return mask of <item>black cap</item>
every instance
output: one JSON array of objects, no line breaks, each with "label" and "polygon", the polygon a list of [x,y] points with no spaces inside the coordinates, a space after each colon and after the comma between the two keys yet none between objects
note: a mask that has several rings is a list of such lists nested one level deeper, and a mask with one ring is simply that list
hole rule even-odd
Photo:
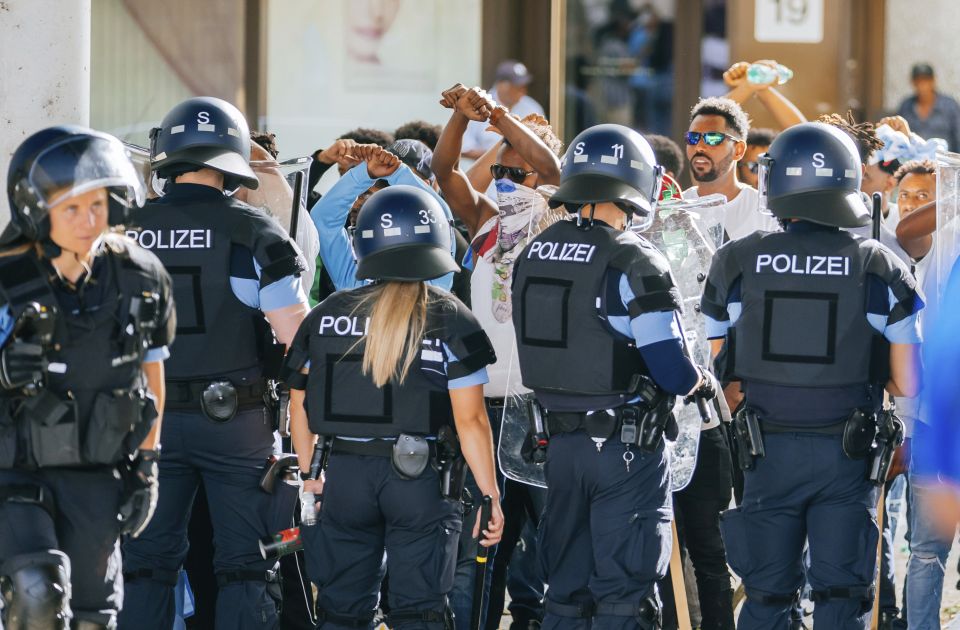
[{"label": "black cap", "polygon": [[495,82],[507,81],[515,85],[527,85],[532,82],[533,78],[524,64],[516,60],[505,60],[498,65],[495,76]]},{"label": "black cap", "polygon": [[915,79],[923,77],[929,78],[933,78],[935,75],[934,71],[931,65],[927,63],[916,63],[911,70],[911,79]]},{"label": "black cap", "polygon": [[413,139],[402,139],[396,141],[387,148],[387,151],[397,156],[406,165],[410,168],[422,178],[426,180],[430,180],[434,177],[431,166],[432,158],[432,152],[426,144],[421,141]]}]

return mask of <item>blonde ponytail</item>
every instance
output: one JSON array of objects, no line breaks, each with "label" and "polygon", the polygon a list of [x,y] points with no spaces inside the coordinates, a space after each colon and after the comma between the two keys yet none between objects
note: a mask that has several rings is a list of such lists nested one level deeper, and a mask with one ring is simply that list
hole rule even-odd
[{"label": "blonde ponytail", "polygon": [[369,323],[367,328],[362,366],[363,374],[371,376],[377,387],[382,387],[392,380],[402,384],[420,350],[426,325],[427,299],[426,285],[422,282],[409,282],[389,281],[377,285],[363,301],[360,309],[369,313]]}]

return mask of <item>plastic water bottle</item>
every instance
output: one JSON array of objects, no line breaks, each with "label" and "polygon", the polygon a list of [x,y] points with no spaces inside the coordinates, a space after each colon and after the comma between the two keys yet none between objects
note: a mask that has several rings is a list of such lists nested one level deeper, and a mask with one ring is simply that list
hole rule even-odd
[{"label": "plastic water bottle", "polygon": [[753,63],[748,67],[746,75],[747,81],[750,83],[759,85],[770,84],[782,85],[788,82],[793,76],[793,71],[787,67],[781,64],[777,64],[776,68],[763,64]]},{"label": "plastic water bottle", "polygon": [[316,524],[317,520],[316,498],[314,494],[315,493],[303,491],[300,498],[301,502],[301,523],[305,526],[312,526]]}]

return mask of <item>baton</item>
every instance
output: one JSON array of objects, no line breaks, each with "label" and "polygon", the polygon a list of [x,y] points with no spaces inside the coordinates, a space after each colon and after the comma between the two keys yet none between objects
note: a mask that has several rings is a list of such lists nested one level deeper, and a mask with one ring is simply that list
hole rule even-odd
[{"label": "baton", "polygon": [[880,192],[874,192],[872,196],[872,238],[876,240],[880,240],[882,216],[882,197]]},{"label": "baton", "polygon": [[486,576],[489,552],[489,547],[481,546],[480,541],[484,538],[483,531],[488,526],[492,513],[492,499],[489,495],[485,495],[482,500],[480,510],[480,529],[477,540],[476,570],[473,594],[470,630],[480,630],[481,614],[483,603],[484,586]]},{"label": "baton", "polygon": [[289,235],[291,240],[295,240],[298,229],[300,209],[301,205],[304,176],[303,170],[298,170],[294,175],[294,186],[290,230]]}]

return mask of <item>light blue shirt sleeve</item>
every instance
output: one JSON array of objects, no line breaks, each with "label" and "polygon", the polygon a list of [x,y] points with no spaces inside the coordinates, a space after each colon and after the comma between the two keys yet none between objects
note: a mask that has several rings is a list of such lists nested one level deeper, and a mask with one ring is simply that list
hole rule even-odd
[{"label": "light blue shirt sleeve", "polygon": [[5,304],[0,307],[0,347],[5,343],[12,331],[15,323],[14,318],[11,316],[9,306]]},{"label": "light blue shirt sleeve", "polygon": [[[883,333],[884,337],[891,343],[902,344],[919,344],[922,340],[919,317],[920,310],[892,324],[887,324],[887,317],[882,317],[882,327],[878,327],[876,323],[870,317],[878,317],[868,313],[868,318],[873,326]],[[890,308],[892,309],[897,301],[891,289],[889,293]]]},{"label": "light blue shirt sleeve", "polygon": [[258,279],[230,277],[230,283],[234,294],[242,303],[251,308],[266,312],[301,303],[306,305],[307,299],[299,279],[291,275],[282,278],[264,287],[260,287],[261,266],[254,258],[253,262],[256,273]]},{"label": "light blue shirt sleeve", "polygon": [[364,282],[356,279],[357,264],[354,256],[349,234],[344,227],[351,208],[358,197],[373,185],[374,181],[368,176],[366,163],[361,163],[345,173],[321,198],[310,211],[311,218],[318,229],[320,256],[336,288],[340,290],[362,286]]},{"label": "light blue shirt sleeve", "polygon": [[[669,339],[683,339],[681,334],[674,311],[644,313],[631,319],[627,316],[608,316],[609,323],[617,332],[634,339],[638,348]],[[619,283],[619,292],[624,309],[636,297],[628,282],[626,275],[621,275]]]},{"label": "light blue shirt sleeve", "polygon": [[152,348],[148,349],[142,362],[143,364],[167,360],[166,359],[170,356],[169,348],[165,345],[157,348]]},{"label": "light blue shirt sleeve", "polygon": [[[450,390],[473,386],[487,384],[489,380],[485,366],[476,371],[468,375],[454,379],[448,380],[448,389]],[[457,357],[453,354],[447,345],[443,344],[444,351],[447,359],[447,363],[454,363],[458,361]]]},{"label": "light blue shirt sleeve", "polygon": [[[344,226],[351,208],[358,197],[377,181],[369,177],[365,163],[361,163],[345,173],[315,205],[310,212],[319,234],[321,258],[337,290],[360,287],[367,282],[356,278],[357,265],[349,235]],[[449,207],[437,193],[406,166],[402,164],[395,172],[385,179],[390,185],[401,184],[416,186],[426,191],[439,201],[448,220],[453,220]],[[448,291],[452,288],[453,274],[449,273],[428,283]],[[451,239],[451,254],[455,253],[455,242]]]}]

